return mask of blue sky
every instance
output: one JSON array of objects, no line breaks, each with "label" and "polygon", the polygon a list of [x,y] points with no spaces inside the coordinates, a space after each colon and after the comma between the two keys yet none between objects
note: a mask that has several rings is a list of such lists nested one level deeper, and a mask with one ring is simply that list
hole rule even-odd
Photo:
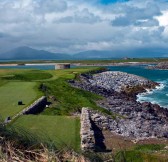
[{"label": "blue sky", "polygon": [[[37,49],[47,50],[52,52],[73,53],[90,50],[100,50],[116,51],[122,49],[128,50],[143,49],[150,49],[153,47],[160,49],[166,49],[168,42],[168,3],[163,0],[131,0],[127,1],[101,0],[45,0],[17,0],[13,1],[9,0],[0,0],[0,53],[9,49],[21,46],[28,46]],[[120,2],[122,3],[115,3]]]},{"label": "blue sky", "polygon": [[103,4],[109,4],[119,2],[125,2],[129,0],[101,0],[100,2]]}]

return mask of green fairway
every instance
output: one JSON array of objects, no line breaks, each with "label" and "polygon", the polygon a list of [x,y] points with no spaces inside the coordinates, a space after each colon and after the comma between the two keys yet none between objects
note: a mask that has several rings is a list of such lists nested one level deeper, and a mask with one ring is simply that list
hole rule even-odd
[{"label": "green fairway", "polygon": [[6,73],[8,74],[2,75],[3,74],[0,70],[0,73],[1,79],[8,80],[12,80],[27,81],[37,81],[49,79],[53,77],[51,74],[41,70],[16,70],[17,71],[10,72]]},{"label": "green fairway", "polygon": [[[37,94],[36,88],[35,90],[36,84],[35,82],[9,82],[0,87],[0,115],[4,118],[6,118],[8,116],[12,116],[16,114],[22,110],[24,108],[30,104],[41,95],[43,95],[38,92]],[[18,101],[21,100],[22,100],[24,105],[22,105],[18,106]]]},{"label": "green fairway", "polygon": [[48,140],[51,139],[51,140],[55,145],[56,143],[56,147],[61,148],[68,148],[68,147],[72,148],[76,150],[79,150],[80,146],[80,134],[79,136],[80,128],[80,124],[79,119],[74,117],[60,116],[53,116],[39,115],[33,116],[35,115],[30,115],[26,116],[22,116],[18,119],[17,119],[13,125],[14,126],[18,126],[24,128],[24,129],[41,136]]}]

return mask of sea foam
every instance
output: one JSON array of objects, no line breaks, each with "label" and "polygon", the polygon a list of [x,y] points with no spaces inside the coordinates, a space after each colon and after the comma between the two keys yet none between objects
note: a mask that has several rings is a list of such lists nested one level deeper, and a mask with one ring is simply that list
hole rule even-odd
[{"label": "sea foam", "polygon": [[[141,93],[137,95],[137,101],[142,103],[143,102],[147,101],[145,102],[151,102],[153,104],[159,104],[159,101],[158,101],[154,98],[150,96],[148,95],[150,95],[156,92],[156,91],[160,91],[164,89],[166,86],[167,81],[166,83],[166,81],[157,82],[160,84],[154,88],[156,89],[154,89],[150,90],[152,89],[146,89],[146,92]],[[168,97],[168,94],[167,95]]]}]

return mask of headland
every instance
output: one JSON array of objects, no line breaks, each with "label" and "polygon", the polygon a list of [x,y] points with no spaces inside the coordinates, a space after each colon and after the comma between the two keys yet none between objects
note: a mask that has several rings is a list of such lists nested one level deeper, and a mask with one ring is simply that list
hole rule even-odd
[{"label": "headland", "polygon": [[97,102],[97,104],[112,113],[120,115],[114,119],[109,116],[104,118],[99,115],[96,117],[97,125],[101,130],[105,129],[111,132],[124,137],[128,137],[131,139],[137,139],[135,140],[146,138],[168,138],[168,110],[159,106],[159,105],[148,102],[141,103],[136,100],[136,95],[146,91],[146,89],[153,89],[159,84],[139,76],[121,72],[110,71],[106,71],[92,75],[86,74],[80,76],[80,81],[71,81],[70,84],[75,87],[83,89],[100,95],[104,97],[104,99]]}]

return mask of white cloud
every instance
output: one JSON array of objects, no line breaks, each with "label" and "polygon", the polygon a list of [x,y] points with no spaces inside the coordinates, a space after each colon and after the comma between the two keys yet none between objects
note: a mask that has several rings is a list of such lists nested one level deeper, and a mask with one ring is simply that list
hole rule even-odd
[{"label": "white cloud", "polygon": [[38,4],[37,2],[38,6],[34,9],[37,10],[38,12],[45,13],[59,12],[63,12],[67,10],[67,2],[63,0],[59,1],[61,0],[40,0]]},{"label": "white cloud", "polygon": [[45,49],[56,52],[66,52],[71,53],[86,50],[107,50],[121,48],[156,46],[165,46],[167,42],[168,32],[168,6],[167,2],[150,0],[133,0],[123,3],[115,3],[107,5],[98,4],[96,0],[91,3],[90,1],[78,0],[17,0],[13,1],[9,0],[0,0],[0,49],[4,48],[8,49],[10,47],[26,45],[41,49]]},{"label": "white cloud", "polygon": [[155,17],[158,19],[160,26],[168,26],[168,10],[164,10],[166,11],[162,11],[162,15],[158,17]]}]

